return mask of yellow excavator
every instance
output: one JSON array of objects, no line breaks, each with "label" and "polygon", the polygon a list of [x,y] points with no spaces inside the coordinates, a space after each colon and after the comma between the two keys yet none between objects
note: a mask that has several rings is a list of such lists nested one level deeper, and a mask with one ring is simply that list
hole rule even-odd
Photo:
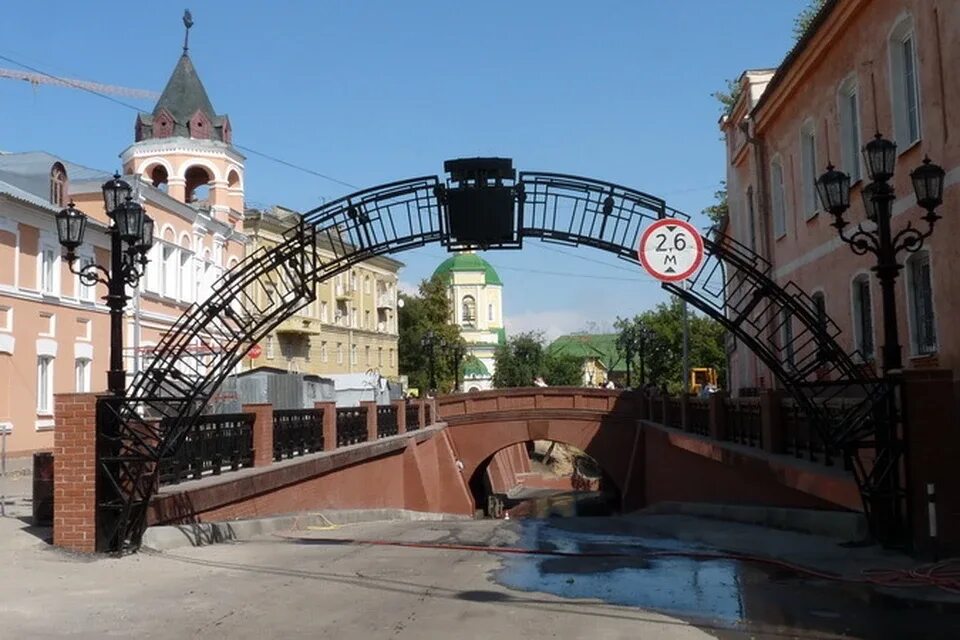
[{"label": "yellow excavator", "polygon": [[690,368],[690,380],[689,389],[692,394],[699,396],[704,386],[708,385],[713,389],[717,389],[718,377],[716,368],[705,368]]}]

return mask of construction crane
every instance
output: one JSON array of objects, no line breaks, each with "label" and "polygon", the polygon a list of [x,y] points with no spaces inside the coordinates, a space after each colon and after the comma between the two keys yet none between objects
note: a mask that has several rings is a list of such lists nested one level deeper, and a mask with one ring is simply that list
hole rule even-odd
[{"label": "construction crane", "polygon": [[42,84],[89,90],[98,93],[112,94],[141,99],[155,99],[159,97],[159,93],[152,91],[105,84],[59,77],[43,74],[4,68],[0,68],[0,78],[20,80],[28,82],[35,87]]}]

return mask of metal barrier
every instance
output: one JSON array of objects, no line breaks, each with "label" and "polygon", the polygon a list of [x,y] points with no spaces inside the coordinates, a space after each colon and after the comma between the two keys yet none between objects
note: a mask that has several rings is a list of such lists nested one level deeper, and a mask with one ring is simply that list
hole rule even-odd
[{"label": "metal barrier", "polygon": [[160,459],[159,484],[175,484],[186,479],[197,479],[207,474],[218,475],[226,468],[234,470],[253,465],[253,427],[255,416],[251,414],[219,414],[202,416],[196,424],[184,435],[183,441],[172,456]]},{"label": "metal barrier", "polygon": [[762,446],[761,431],[761,415],[759,399],[727,398],[724,400],[726,407],[726,417],[727,421],[726,440],[753,447],[758,447]]},{"label": "metal barrier", "polygon": [[690,397],[687,402],[687,428],[690,432],[702,435],[709,435],[710,413],[709,399]]},{"label": "metal barrier", "polygon": [[382,405],[376,407],[377,417],[377,438],[382,438],[396,435],[399,433],[398,424],[397,407],[390,405]]},{"label": "metal barrier", "polygon": [[420,425],[419,408],[419,404],[408,402],[406,404],[406,430],[411,431],[419,429]]},{"label": "metal barrier", "polygon": [[341,407],[337,409],[336,429],[337,437],[337,447],[346,446],[367,441],[368,434],[367,432],[366,413],[364,409],[353,407]]},{"label": "metal barrier", "polygon": [[323,451],[324,446],[323,429],[323,409],[293,409],[289,410],[273,410],[273,458],[278,461],[287,458],[304,455],[308,453]]},{"label": "metal barrier", "polygon": [[[828,466],[833,466],[834,458],[841,457],[842,453],[824,445],[823,439],[811,424],[808,416],[800,405],[789,398],[782,401],[782,415],[784,453],[814,462],[818,462]],[[845,407],[834,408],[831,403],[826,406],[827,411],[847,411]]]}]

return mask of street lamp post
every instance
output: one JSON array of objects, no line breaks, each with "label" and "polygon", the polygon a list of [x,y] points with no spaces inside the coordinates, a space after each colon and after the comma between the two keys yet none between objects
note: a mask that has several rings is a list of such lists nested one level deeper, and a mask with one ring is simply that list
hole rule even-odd
[{"label": "street lamp post", "polygon": [[[892,206],[895,199],[894,187],[888,183],[893,176],[896,159],[896,145],[878,133],[862,150],[871,182],[862,188],[862,197],[867,218],[875,224],[875,230],[864,229],[862,222],[852,234],[844,235],[844,229],[848,224],[843,215],[849,207],[850,177],[828,164],[827,171],[816,180],[816,188],[823,206],[834,218],[833,225],[842,240],[849,245],[856,255],[874,254],[877,263],[871,268],[876,274],[880,285],[884,328],[884,344],[882,348],[882,373],[888,386],[886,402],[875,417],[876,442],[879,452],[885,451],[894,458],[884,461],[889,467],[881,480],[880,490],[871,498],[871,511],[876,515],[877,535],[887,542],[901,543],[907,540],[900,498],[899,455],[902,450],[902,435],[897,433],[898,409],[893,387],[899,380],[902,367],[902,349],[899,341],[895,291],[895,282],[903,266],[897,259],[900,252],[917,252],[933,231],[935,223],[940,217],[935,211],[942,203],[945,171],[927,158],[910,174],[918,205],[927,212],[920,220],[926,222],[926,230],[915,229],[912,221],[895,234],[891,229]],[[910,511],[910,498],[906,496],[907,518]]]},{"label": "street lamp post", "polygon": [[117,174],[102,187],[105,209],[112,222],[107,232],[111,243],[111,260],[109,269],[95,263],[75,267],[76,249],[82,244],[87,218],[72,202],[55,216],[59,242],[66,251],[66,258],[71,272],[77,275],[82,283],[88,286],[104,284],[109,291],[105,298],[110,314],[110,363],[106,384],[111,395],[98,401],[96,423],[96,547],[98,551],[121,551],[127,541],[118,538],[124,503],[123,489],[117,484],[122,464],[120,458],[122,433],[120,414],[126,387],[126,374],[123,361],[123,316],[127,301],[126,286],[134,286],[142,276],[153,241],[153,222],[138,203],[132,199],[130,185]]},{"label": "street lamp post", "polygon": [[466,346],[462,340],[458,340],[449,345],[454,372],[455,380],[455,391],[458,392],[462,391],[461,372],[461,368],[463,360],[466,354]]},{"label": "street lamp post", "polygon": [[436,350],[445,348],[445,341],[437,334],[432,330],[428,330],[424,335],[421,341],[421,346],[426,350],[428,358],[429,374],[429,385],[428,394],[432,392],[436,393]]},{"label": "street lamp post", "polygon": [[110,365],[107,378],[107,386],[111,394],[120,397],[124,396],[126,383],[123,361],[123,316],[127,301],[126,285],[134,286],[142,276],[147,260],[146,256],[153,243],[153,221],[145,213],[142,207],[132,199],[130,185],[117,174],[102,186],[105,208],[113,223],[107,231],[111,242],[111,264],[109,269],[94,263],[75,268],[77,256],[75,251],[82,244],[87,216],[75,207],[73,202],[57,214],[56,219],[59,242],[66,251],[66,258],[71,272],[78,275],[83,284],[94,287],[98,282],[107,286],[109,294],[105,297],[110,313],[111,324],[110,341]]}]

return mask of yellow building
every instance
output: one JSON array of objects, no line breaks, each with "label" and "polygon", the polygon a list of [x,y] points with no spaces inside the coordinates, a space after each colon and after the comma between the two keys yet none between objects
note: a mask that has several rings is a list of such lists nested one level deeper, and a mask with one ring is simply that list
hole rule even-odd
[{"label": "yellow building", "polygon": [[[295,372],[324,375],[368,372],[372,370],[387,378],[396,378],[398,374],[397,291],[398,272],[403,263],[386,257],[374,257],[318,285],[316,300],[293,316],[285,320],[259,344],[259,355],[256,349],[243,360],[243,369],[268,366]],[[298,213],[279,207],[266,210],[248,210],[244,216],[244,232],[249,237],[248,253],[263,247],[270,248],[284,241],[282,234],[298,221]],[[319,260],[333,259],[333,254],[328,247],[318,243]]]}]

